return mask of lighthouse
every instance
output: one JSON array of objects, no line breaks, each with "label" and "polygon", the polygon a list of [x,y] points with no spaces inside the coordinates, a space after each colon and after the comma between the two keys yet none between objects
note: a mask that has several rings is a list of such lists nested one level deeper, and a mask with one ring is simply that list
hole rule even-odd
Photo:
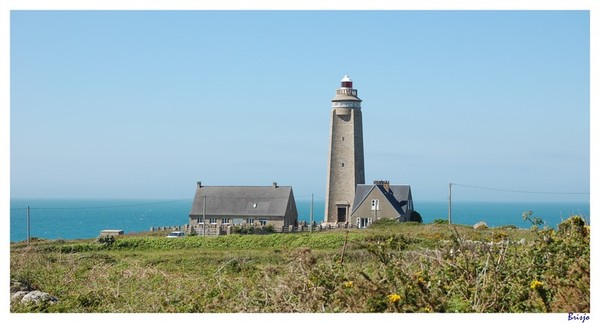
[{"label": "lighthouse", "polygon": [[349,221],[357,184],[365,184],[365,179],[362,122],[361,104],[362,100],[357,96],[357,90],[353,88],[353,82],[347,74],[342,78],[340,86],[336,91],[336,95],[332,100],[331,120],[326,198],[326,204],[324,222],[343,224]]}]

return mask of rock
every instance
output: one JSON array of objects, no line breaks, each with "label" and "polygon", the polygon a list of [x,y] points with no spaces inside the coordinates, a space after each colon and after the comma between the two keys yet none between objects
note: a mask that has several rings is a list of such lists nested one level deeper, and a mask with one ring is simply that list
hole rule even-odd
[{"label": "rock", "polygon": [[32,289],[30,285],[29,284],[18,281],[11,281],[10,291],[11,293],[15,293],[19,291],[31,291]]},{"label": "rock", "polygon": [[29,291],[16,291],[18,292],[14,292],[11,296],[11,302],[17,302],[21,301],[23,297],[29,293]]},{"label": "rock", "polygon": [[22,297],[21,302],[22,303],[33,303],[38,304],[43,303],[54,304],[58,302],[57,298],[45,292],[35,290],[28,293]]},{"label": "rock", "polygon": [[479,230],[480,230],[488,228],[487,224],[483,221],[481,221],[479,222],[474,225],[473,226],[474,229]]}]

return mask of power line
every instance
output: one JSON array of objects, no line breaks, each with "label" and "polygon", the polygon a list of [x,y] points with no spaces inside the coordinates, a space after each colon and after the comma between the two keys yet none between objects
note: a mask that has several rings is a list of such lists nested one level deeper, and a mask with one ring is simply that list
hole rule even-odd
[{"label": "power line", "polygon": [[559,195],[589,195],[589,192],[586,193],[582,192],[558,192],[536,191],[529,191],[519,190],[505,189],[485,187],[470,185],[451,183],[451,185],[464,187],[478,189],[507,192],[516,193],[540,194]]}]

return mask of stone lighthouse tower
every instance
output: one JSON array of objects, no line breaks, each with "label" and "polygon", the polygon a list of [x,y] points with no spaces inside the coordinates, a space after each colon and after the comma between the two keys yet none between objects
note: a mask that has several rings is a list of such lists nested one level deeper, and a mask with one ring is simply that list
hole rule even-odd
[{"label": "stone lighthouse tower", "polygon": [[324,221],[330,223],[344,223],[349,221],[350,213],[355,194],[356,185],[365,183],[361,101],[357,95],[357,90],[353,88],[353,82],[346,74],[341,81],[341,87],[336,90],[336,95],[332,100],[331,127],[329,151],[329,160],[325,216]]}]

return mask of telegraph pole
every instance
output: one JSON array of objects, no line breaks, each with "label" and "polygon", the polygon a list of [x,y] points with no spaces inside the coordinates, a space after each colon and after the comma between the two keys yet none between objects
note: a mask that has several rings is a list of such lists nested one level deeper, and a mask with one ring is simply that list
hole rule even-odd
[{"label": "telegraph pole", "polygon": [[205,222],[206,206],[206,196],[207,195],[203,196],[203,227],[202,225],[203,231],[203,236],[206,236],[205,227]]},{"label": "telegraph pole", "polygon": [[449,189],[448,206],[448,223],[451,224],[452,222],[451,218],[452,212],[452,201],[451,203],[452,195],[452,184],[450,181],[449,185]]},{"label": "telegraph pole", "polygon": [[310,216],[310,233],[312,233],[313,229],[313,211],[314,197],[314,193],[311,193],[311,199]]},{"label": "telegraph pole", "polygon": [[27,243],[29,246],[31,238],[30,233],[30,208],[28,205],[27,210]]}]

